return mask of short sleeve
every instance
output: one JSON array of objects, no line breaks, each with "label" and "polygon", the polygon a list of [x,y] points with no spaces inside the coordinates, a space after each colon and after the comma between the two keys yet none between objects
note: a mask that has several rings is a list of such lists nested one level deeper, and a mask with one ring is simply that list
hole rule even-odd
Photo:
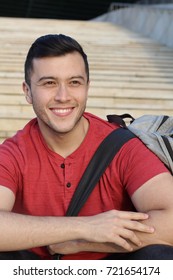
[{"label": "short sleeve", "polygon": [[20,183],[20,164],[21,158],[19,152],[17,148],[14,144],[7,141],[3,144],[0,145],[0,185],[6,187],[10,189],[16,194],[18,187]]},{"label": "short sleeve", "polygon": [[125,187],[127,191],[130,196],[141,186],[146,182],[152,178],[160,174],[165,172],[169,172],[168,170],[158,157],[152,152],[138,139],[133,139],[126,143],[119,153],[118,160],[117,158],[118,165],[118,169],[122,183]]}]

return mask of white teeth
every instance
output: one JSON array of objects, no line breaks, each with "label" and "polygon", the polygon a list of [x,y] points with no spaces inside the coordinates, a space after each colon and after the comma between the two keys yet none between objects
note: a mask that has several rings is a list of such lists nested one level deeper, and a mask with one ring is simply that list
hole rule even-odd
[{"label": "white teeth", "polygon": [[68,108],[69,109],[53,109],[54,112],[62,114],[61,113],[63,114],[64,113],[70,112],[72,110]]}]

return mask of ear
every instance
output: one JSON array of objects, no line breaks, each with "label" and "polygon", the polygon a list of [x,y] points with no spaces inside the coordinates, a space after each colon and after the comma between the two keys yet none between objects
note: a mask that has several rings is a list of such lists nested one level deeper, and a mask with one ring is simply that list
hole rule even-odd
[{"label": "ear", "polygon": [[31,104],[32,104],[32,96],[31,92],[30,87],[26,82],[23,82],[22,87],[23,87],[23,91],[25,95],[25,97],[28,103]]}]

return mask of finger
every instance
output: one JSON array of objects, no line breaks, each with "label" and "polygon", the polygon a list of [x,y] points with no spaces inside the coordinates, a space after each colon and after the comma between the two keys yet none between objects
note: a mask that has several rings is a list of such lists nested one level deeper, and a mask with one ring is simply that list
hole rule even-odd
[{"label": "finger", "polygon": [[153,227],[149,225],[147,225],[143,223],[135,221],[123,220],[121,220],[121,223],[124,228],[137,231],[149,233],[153,233],[154,231],[154,227]]},{"label": "finger", "polygon": [[142,244],[142,243],[135,233],[132,231],[127,229],[123,229],[121,227],[118,231],[118,235],[122,237],[123,238],[130,240],[133,244],[137,246],[141,246]]},{"label": "finger", "polygon": [[56,254],[55,253],[53,249],[52,245],[51,245],[47,246],[47,248],[48,252],[52,255]]},{"label": "finger", "polygon": [[149,215],[145,213],[138,212],[122,211],[116,211],[115,209],[115,213],[116,217],[122,218],[123,219],[138,220],[144,220],[148,219]]},{"label": "finger", "polygon": [[114,243],[119,246],[123,248],[127,251],[132,251],[133,249],[133,247],[129,244],[127,240],[126,240],[120,236],[116,235],[114,239],[115,240]]}]

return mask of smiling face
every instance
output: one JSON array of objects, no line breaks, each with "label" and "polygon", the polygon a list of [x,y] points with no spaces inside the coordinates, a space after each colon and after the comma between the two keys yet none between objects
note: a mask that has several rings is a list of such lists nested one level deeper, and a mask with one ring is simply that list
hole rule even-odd
[{"label": "smiling face", "polygon": [[23,89],[28,103],[32,104],[35,112],[37,116],[40,129],[43,135],[50,134],[62,134],[72,132],[73,130],[80,129],[83,125],[84,119],[82,116],[86,106],[89,84],[87,80],[85,65],[82,56],[77,52],[71,52],[73,53],[66,54],[62,56],[39,58],[33,60],[33,70],[30,78],[31,82],[30,86],[26,84],[26,82],[23,83]]}]

